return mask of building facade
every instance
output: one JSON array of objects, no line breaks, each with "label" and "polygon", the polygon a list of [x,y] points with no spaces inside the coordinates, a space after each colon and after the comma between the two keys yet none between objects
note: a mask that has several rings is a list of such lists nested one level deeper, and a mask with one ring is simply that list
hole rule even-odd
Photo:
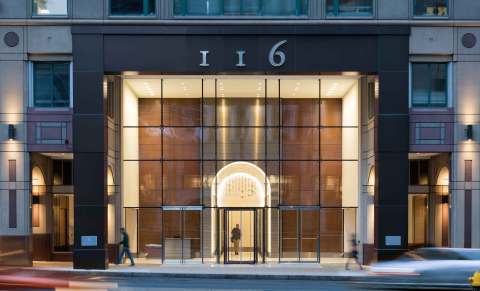
[{"label": "building facade", "polygon": [[130,246],[138,261],[145,264],[212,263],[222,264],[302,262],[325,263],[342,261],[350,252],[352,239],[359,242],[361,259],[364,263],[391,258],[413,248],[424,246],[480,247],[479,214],[478,128],[480,108],[478,62],[480,58],[480,5],[474,0],[194,0],[0,0],[0,41],[1,142],[0,265],[30,265],[34,261],[73,261],[74,268],[105,268],[117,257],[121,226],[130,234]]}]

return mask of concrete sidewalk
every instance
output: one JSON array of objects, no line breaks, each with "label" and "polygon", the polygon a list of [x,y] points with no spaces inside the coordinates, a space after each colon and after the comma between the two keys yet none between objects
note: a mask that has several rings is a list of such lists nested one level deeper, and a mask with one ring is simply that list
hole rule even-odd
[{"label": "concrete sidewalk", "polygon": [[110,265],[108,270],[74,270],[71,263],[45,262],[35,262],[33,267],[25,268],[26,270],[52,273],[59,273],[67,275],[115,277],[120,278],[188,278],[211,279],[238,279],[261,280],[305,280],[346,282],[367,286],[371,289],[384,288],[390,289],[441,290],[472,290],[468,283],[431,282],[418,277],[380,276],[356,269],[351,271],[346,271],[343,264],[313,264],[305,263],[301,264],[287,263],[277,264],[279,263],[251,265],[194,264],[168,264],[164,265],[138,264],[134,267],[126,265]]},{"label": "concrete sidewalk", "polygon": [[287,263],[277,264],[239,265],[205,264],[181,264],[160,265],[138,264],[134,267],[126,265],[110,265],[108,270],[74,270],[71,263],[45,262],[35,262],[33,268],[27,268],[30,270],[69,273],[88,275],[98,275],[128,277],[163,277],[196,278],[223,279],[227,278],[246,279],[281,279],[314,280],[343,281],[372,277],[367,272],[358,270],[346,271],[343,264],[328,264],[324,265],[303,263],[305,264],[293,264]]}]

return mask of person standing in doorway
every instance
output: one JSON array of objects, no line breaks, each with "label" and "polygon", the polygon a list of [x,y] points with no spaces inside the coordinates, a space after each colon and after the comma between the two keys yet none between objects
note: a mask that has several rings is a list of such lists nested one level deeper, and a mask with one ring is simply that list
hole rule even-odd
[{"label": "person standing in doorway", "polygon": [[235,224],[237,225],[232,229],[231,234],[231,241],[234,245],[234,249],[235,255],[238,255],[239,253],[239,246],[241,238],[241,231],[239,227],[239,224]]},{"label": "person standing in doorway", "polygon": [[352,259],[359,267],[361,271],[363,268],[358,259],[358,245],[356,239],[356,235],[354,234],[352,234],[350,242],[351,250],[351,255],[348,259],[346,263],[345,269],[348,270],[350,269],[350,263]]},{"label": "person standing in doorway", "polygon": [[117,264],[123,263],[125,254],[127,255],[131,263],[130,266],[135,266],[135,263],[133,257],[129,248],[129,237],[126,231],[125,232],[125,228],[121,228],[120,230],[123,237],[123,238],[119,245],[122,245],[123,247],[119,257],[118,260]]}]

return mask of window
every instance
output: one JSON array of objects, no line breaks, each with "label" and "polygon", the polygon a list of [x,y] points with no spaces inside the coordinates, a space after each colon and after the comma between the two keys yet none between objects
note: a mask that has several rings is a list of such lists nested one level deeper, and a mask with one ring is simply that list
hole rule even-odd
[{"label": "window", "polygon": [[308,9],[308,0],[174,0],[174,15],[179,16],[263,16],[302,16],[307,15]]},{"label": "window", "polygon": [[410,160],[410,185],[428,185],[429,183],[429,164],[428,160]]},{"label": "window", "polygon": [[72,185],[73,177],[73,171],[72,160],[53,160],[53,184],[56,185]]},{"label": "window", "polygon": [[448,17],[448,0],[414,0],[414,16],[435,17]]},{"label": "window", "polygon": [[33,105],[36,107],[68,107],[70,104],[70,62],[38,62],[33,64]]},{"label": "window", "polygon": [[36,16],[67,16],[68,14],[68,0],[33,0],[33,15]]},{"label": "window", "polygon": [[447,94],[448,86],[448,63],[414,63],[412,66],[412,88],[411,92],[412,96],[412,107],[445,107],[448,103],[448,92]]},{"label": "window", "polygon": [[356,17],[360,16],[361,17],[367,17],[373,15],[373,7],[372,0],[327,0],[326,11],[327,16],[337,16]]},{"label": "window", "polygon": [[115,16],[151,16],[155,15],[155,0],[110,0],[110,15]]}]

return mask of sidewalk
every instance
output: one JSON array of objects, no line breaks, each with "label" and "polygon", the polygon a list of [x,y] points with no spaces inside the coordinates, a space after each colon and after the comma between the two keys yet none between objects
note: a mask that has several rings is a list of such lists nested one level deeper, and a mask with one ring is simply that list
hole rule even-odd
[{"label": "sidewalk", "polygon": [[189,278],[226,279],[228,278],[245,279],[282,279],[338,281],[352,281],[350,280],[372,277],[367,272],[358,270],[348,271],[345,270],[343,264],[327,264],[323,265],[306,263],[302,264],[284,263],[249,265],[198,264],[181,264],[160,265],[138,264],[134,267],[126,265],[110,265],[108,270],[74,270],[71,263],[47,262],[35,262],[33,267],[28,270],[56,272],[62,272],[71,274],[96,275],[127,277],[166,277]]},{"label": "sidewalk", "polygon": [[378,276],[365,271],[358,270],[357,265],[353,271],[346,271],[343,264],[336,263],[318,264],[278,263],[251,265],[196,264],[167,264],[163,265],[137,264],[134,268],[127,265],[110,265],[108,270],[74,270],[71,263],[55,262],[35,262],[33,266],[25,270],[73,275],[113,277],[122,278],[187,278],[210,279],[236,279],[259,280],[306,280],[325,281],[348,282],[372,289],[384,288],[393,289],[438,290],[472,290],[468,283],[460,283],[434,282],[420,278],[393,276]]}]

